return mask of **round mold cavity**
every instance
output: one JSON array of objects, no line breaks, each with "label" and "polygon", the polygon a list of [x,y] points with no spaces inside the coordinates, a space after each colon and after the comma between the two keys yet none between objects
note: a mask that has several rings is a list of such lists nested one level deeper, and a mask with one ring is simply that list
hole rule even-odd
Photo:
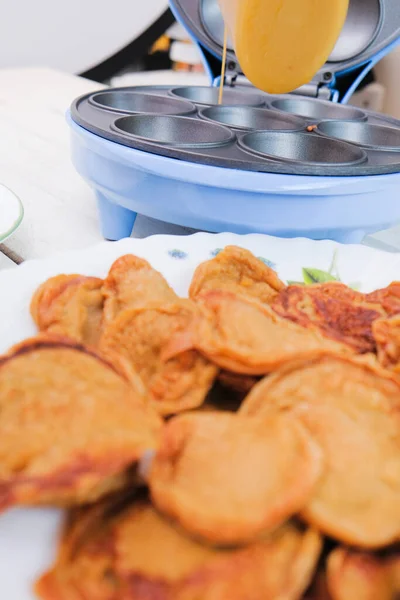
[{"label": "round mold cavity", "polygon": [[365,121],[367,118],[364,112],[357,108],[320,100],[297,97],[282,97],[271,101],[270,103],[273,108],[284,112],[301,116],[310,120],[320,121],[321,120],[348,120]]},{"label": "round mold cavity", "polygon": [[380,0],[350,0],[347,17],[344,26],[336,44],[327,62],[341,62],[349,60],[360,54],[370,45],[378,33],[381,21],[383,11]]},{"label": "round mold cavity", "polygon": [[143,142],[180,148],[202,148],[222,146],[234,140],[235,136],[230,130],[223,126],[191,118],[159,115],[137,115],[135,116],[118,118],[110,127],[116,131],[124,134]]},{"label": "round mold cavity", "polygon": [[269,132],[263,131],[245,134],[238,142],[243,149],[251,153],[271,159],[302,165],[315,166],[338,167],[356,165],[366,161],[367,155],[362,149],[347,143],[318,136],[312,133],[296,132]]},{"label": "round mold cavity", "polygon": [[387,151],[400,151],[400,129],[361,122],[347,121],[328,121],[319,123],[317,132],[325,136],[356,144],[364,148]]},{"label": "round mold cavity", "polygon": [[[170,93],[173,96],[178,97],[199,105],[217,105],[219,97],[219,88],[215,87],[201,86],[189,86],[185,87],[177,87],[172,89]],[[265,105],[265,97],[260,94],[249,92],[243,92],[228,88],[224,88],[223,101],[223,105],[240,106],[250,106],[257,107]]]},{"label": "round mold cavity", "polygon": [[240,130],[281,130],[296,131],[306,128],[306,121],[299,117],[293,115],[280,113],[274,110],[250,107],[232,106],[213,106],[200,110],[200,117],[208,121],[216,122]]},{"label": "round mold cavity", "polygon": [[[125,88],[123,89],[119,88],[118,91],[129,91],[135,93],[143,93],[153,95],[157,95],[166,96],[168,92],[171,89],[171,85],[165,85],[159,84],[161,85],[145,85],[129,86],[129,88]],[[116,91],[115,89],[112,91]]]},{"label": "round mold cavity", "polygon": [[195,106],[190,102],[167,96],[154,95],[145,93],[129,91],[106,91],[95,94],[89,98],[90,103],[98,108],[120,113],[138,113],[176,115],[182,116],[192,114],[196,111]]}]

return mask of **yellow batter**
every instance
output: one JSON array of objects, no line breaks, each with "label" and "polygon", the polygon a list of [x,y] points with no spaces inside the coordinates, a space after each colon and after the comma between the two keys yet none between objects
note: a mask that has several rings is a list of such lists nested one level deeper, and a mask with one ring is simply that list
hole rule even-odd
[{"label": "yellow batter", "polygon": [[290,92],[304,84],[310,82],[314,76],[327,60],[333,49],[345,22],[350,0],[219,0],[224,17],[232,36],[237,57],[242,70],[254,86],[266,92],[275,94]]},{"label": "yellow batter", "polygon": [[223,100],[223,94],[225,79],[227,55],[228,29],[225,25],[224,34],[223,52],[222,61],[222,68],[220,80],[218,104],[222,104]]}]

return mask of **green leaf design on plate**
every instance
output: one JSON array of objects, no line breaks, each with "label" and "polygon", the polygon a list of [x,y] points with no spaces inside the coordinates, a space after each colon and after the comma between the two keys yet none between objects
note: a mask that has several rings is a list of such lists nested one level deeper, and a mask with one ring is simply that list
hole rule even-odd
[{"label": "green leaf design on plate", "polygon": [[340,281],[341,281],[339,274],[337,263],[338,257],[338,252],[336,249],[333,253],[332,260],[330,267],[328,271],[329,274],[335,277],[335,280]]},{"label": "green leaf design on plate", "polygon": [[312,285],[318,283],[323,283],[335,281],[340,281],[328,272],[319,269],[311,268],[303,268],[302,271],[304,282],[307,285]]},{"label": "green leaf design on plate", "polygon": [[[338,254],[336,249],[333,254],[331,263],[328,271],[309,267],[302,269],[303,282],[288,279],[287,284],[290,285],[304,285],[308,286],[316,284],[321,284],[329,282],[341,282],[341,280],[337,265]],[[355,291],[359,291],[361,287],[361,282],[353,282],[346,285]]]}]

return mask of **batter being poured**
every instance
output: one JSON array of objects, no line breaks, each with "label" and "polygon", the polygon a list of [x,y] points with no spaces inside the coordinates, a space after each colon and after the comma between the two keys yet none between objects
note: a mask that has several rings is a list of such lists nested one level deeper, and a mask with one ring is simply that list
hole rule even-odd
[{"label": "batter being poured", "polygon": [[268,93],[274,94],[287,93],[311,81],[315,74],[323,67],[334,47],[345,22],[350,0],[219,0],[225,22],[231,34],[237,58],[244,73],[254,86]]}]

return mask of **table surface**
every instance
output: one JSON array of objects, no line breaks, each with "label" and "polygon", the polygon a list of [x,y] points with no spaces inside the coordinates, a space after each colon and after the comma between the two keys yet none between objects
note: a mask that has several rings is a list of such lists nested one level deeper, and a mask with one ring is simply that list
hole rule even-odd
[{"label": "table surface", "polygon": [[[49,69],[0,69],[0,181],[19,196],[24,206],[25,216],[20,228],[0,247],[0,270],[28,259],[47,257],[59,252],[86,247],[102,240],[99,228],[94,193],[76,172],[70,160],[69,133],[65,118],[65,112],[75,97],[102,87],[92,81]],[[132,236],[144,237],[153,233],[167,233],[186,234],[193,230],[165,225],[150,219],[138,217]],[[366,244],[393,251],[400,251],[400,226],[368,238]],[[166,73],[142,74],[138,73],[130,76],[129,84],[158,83],[166,78]],[[171,84],[175,75],[170,73]]]}]

